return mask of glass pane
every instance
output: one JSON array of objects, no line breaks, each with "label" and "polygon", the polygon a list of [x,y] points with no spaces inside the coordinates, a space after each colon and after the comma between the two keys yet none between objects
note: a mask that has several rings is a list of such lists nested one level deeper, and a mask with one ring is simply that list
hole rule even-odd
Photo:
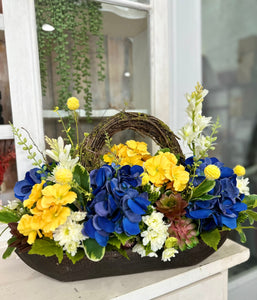
[{"label": "glass pane", "polygon": [[0,204],[7,204],[8,200],[12,200],[15,198],[14,195],[13,189],[15,184],[17,180],[17,172],[16,168],[15,151],[14,144],[13,140],[0,140]]},{"label": "glass pane", "polygon": [[[85,112],[82,111],[80,121],[81,134],[85,131],[90,132],[95,125],[99,122],[101,118],[113,114],[113,109],[118,110],[127,109],[140,110],[144,112],[150,112],[150,72],[149,59],[148,36],[148,16],[146,12],[139,10],[105,4],[102,3],[104,47],[103,57],[105,61],[105,80],[101,82],[97,81],[98,73],[98,65],[99,61],[96,59],[95,36],[89,35],[89,49],[91,89],[92,95],[93,122],[89,124],[85,116]],[[50,112],[58,103],[58,83],[59,77],[57,68],[56,55],[54,51],[48,58],[47,78],[48,86],[46,90],[46,94],[43,99],[45,134],[49,136],[56,136],[61,133],[61,127],[54,118],[54,115]],[[76,97],[82,102],[85,95],[83,91],[79,94],[75,91],[74,85],[69,87],[71,95]],[[71,37],[67,46],[67,51],[71,51],[74,43]],[[74,66],[71,66],[69,72],[74,72]]]},{"label": "glass pane", "polygon": [[[214,1],[202,0],[202,41],[203,81],[204,85],[209,91],[208,99],[204,104],[205,113],[214,117],[220,116],[220,122],[222,126],[219,131],[219,142],[213,155],[225,162],[228,167],[233,167],[237,164],[244,165],[251,183],[250,188],[251,193],[257,193],[257,90],[257,18],[256,20],[257,8],[256,1],[242,1],[238,0],[222,1]],[[248,232],[246,231],[248,241],[246,245],[251,251],[251,259],[231,271],[234,273],[256,265],[257,261],[256,242],[257,244],[257,231],[253,230]],[[233,239],[239,240],[236,234]]]},{"label": "glass pane", "polygon": [[6,51],[5,40],[4,31],[0,30],[0,125],[3,124],[8,124],[9,121],[12,121],[11,107],[10,98],[9,82],[8,77],[8,71],[7,62]]}]

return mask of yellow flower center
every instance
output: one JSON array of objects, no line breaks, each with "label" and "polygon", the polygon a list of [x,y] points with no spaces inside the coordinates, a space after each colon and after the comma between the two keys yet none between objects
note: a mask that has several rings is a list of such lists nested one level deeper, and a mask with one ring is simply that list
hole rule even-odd
[{"label": "yellow flower center", "polygon": [[55,172],[55,179],[57,183],[62,184],[67,184],[71,182],[73,178],[73,174],[72,173],[69,169],[61,168],[59,169]]},{"label": "yellow flower center", "polygon": [[74,97],[72,97],[68,99],[67,102],[68,109],[74,111],[72,110],[77,110],[79,108],[80,104],[78,99]]},{"label": "yellow flower center", "polygon": [[240,165],[236,165],[233,170],[234,172],[237,176],[241,176],[245,175],[245,168],[244,167]]},{"label": "yellow flower center", "polygon": [[215,165],[208,165],[204,170],[204,172],[206,179],[210,180],[214,180],[219,178],[221,174],[220,169]]}]

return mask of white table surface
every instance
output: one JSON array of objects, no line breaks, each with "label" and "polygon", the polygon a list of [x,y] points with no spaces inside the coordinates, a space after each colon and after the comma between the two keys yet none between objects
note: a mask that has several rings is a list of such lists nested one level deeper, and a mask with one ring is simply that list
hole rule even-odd
[{"label": "white table surface", "polygon": [[[246,248],[228,239],[223,246],[215,253],[199,264],[195,266],[169,270],[148,272],[137,274],[102,278],[66,283],[57,281],[47,277],[35,271],[22,262],[15,253],[9,258],[5,260],[0,259],[0,300],[28,300],[33,299],[38,300],[45,299],[54,300],[91,299],[95,300],[102,299],[115,299],[119,300],[126,299],[134,300],[139,299],[152,299],[203,279],[228,269],[249,259],[249,250]],[[4,249],[0,247],[0,254],[2,255]]]}]

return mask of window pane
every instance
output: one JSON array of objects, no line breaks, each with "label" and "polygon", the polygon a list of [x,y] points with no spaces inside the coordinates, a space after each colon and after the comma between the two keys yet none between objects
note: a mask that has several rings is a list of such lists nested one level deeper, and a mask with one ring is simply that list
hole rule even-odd
[{"label": "window pane", "polygon": [[[91,89],[92,95],[93,121],[90,125],[85,118],[85,113],[82,112],[80,122],[81,133],[85,131],[90,132],[95,125],[99,122],[101,118],[113,114],[113,110],[131,109],[146,112],[150,112],[150,72],[149,59],[148,36],[148,16],[147,12],[139,10],[105,4],[102,5],[103,21],[104,47],[105,71],[105,79],[102,83],[97,80],[98,62],[96,58],[95,41],[95,37],[90,36],[89,40],[91,75]],[[56,54],[52,53],[48,60],[47,78],[48,82],[48,87],[45,95],[43,99],[45,134],[51,136],[56,136],[61,133],[61,126],[57,124],[56,119],[50,111],[58,104],[57,96],[58,84],[57,86],[58,77],[56,70]],[[71,86],[71,94],[83,102],[84,93],[77,94]],[[73,43],[70,39],[67,49],[71,50]],[[74,71],[73,66],[69,72]]]},{"label": "window pane", "polygon": [[7,61],[6,52],[5,40],[4,31],[0,30],[0,125],[3,124],[8,124],[12,119],[11,109],[10,96],[8,73]]},{"label": "window pane", "polygon": [[[250,191],[256,194],[257,190],[257,87],[256,83],[257,75],[257,6],[256,1],[242,1],[238,0],[218,1],[214,1],[202,0],[202,25],[203,81],[204,85],[209,91],[208,99],[204,102],[204,107],[206,114],[215,117],[220,116],[220,122],[222,126],[219,131],[219,140],[214,155],[224,162],[229,167],[233,167],[237,164],[245,165],[247,172],[246,176],[249,177],[251,182]],[[251,259],[246,263],[238,267],[238,269],[243,269],[254,265],[257,260],[256,246],[257,240],[257,232],[253,230],[246,233],[248,241],[246,245],[251,251]],[[235,239],[239,240],[236,235]]]}]

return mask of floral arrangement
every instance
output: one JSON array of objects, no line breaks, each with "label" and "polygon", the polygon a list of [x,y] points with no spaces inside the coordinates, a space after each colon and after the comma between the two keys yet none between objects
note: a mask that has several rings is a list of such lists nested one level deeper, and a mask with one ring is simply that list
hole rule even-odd
[{"label": "floral arrangement", "polygon": [[[101,166],[90,171],[83,166],[82,157],[89,154],[81,150],[78,132],[78,120],[76,111],[79,107],[79,100],[73,97],[68,99],[67,104],[75,119],[77,134],[77,142],[73,142],[65,125],[60,117],[69,142],[66,146],[63,138],[53,139],[46,137],[46,142],[49,147],[42,155],[43,159],[37,160],[33,147],[22,135],[19,130],[13,127],[13,131],[23,149],[28,152],[28,158],[32,159],[35,167],[27,172],[24,179],[16,183],[14,190],[17,199],[0,210],[0,221],[7,224],[12,234],[3,258],[8,257],[15,249],[33,254],[48,256],[57,255],[60,264],[65,254],[74,264],[85,256],[92,261],[100,261],[107,251],[117,251],[128,258],[128,251],[137,252],[140,256],[159,257],[163,261],[171,261],[179,252],[196,247],[200,239],[210,247],[217,249],[223,231],[237,230],[243,242],[245,241],[244,229],[253,228],[253,224],[257,217],[257,213],[253,210],[257,205],[257,195],[250,195],[244,167],[239,165],[232,168],[227,167],[215,157],[208,157],[208,150],[214,149],[219,122],[212,123],[210,117],[202,116],[202,103],[207,93],[199,83],[192,94],[186,95],[188,103],[187,112],[189,122],[180,130],[179,134],[193,155],[185,159],[177,153],[171,153],[169,148],[161,149],[153,156],[148,151],[146,143],[130,140],[123,144],[111,145],[111,137],[106,136],[106,144],[110,149],[102,158]],[[245,226],[247,219],[250,224]],[[58,113],[58,108],[54,110]]]}]

